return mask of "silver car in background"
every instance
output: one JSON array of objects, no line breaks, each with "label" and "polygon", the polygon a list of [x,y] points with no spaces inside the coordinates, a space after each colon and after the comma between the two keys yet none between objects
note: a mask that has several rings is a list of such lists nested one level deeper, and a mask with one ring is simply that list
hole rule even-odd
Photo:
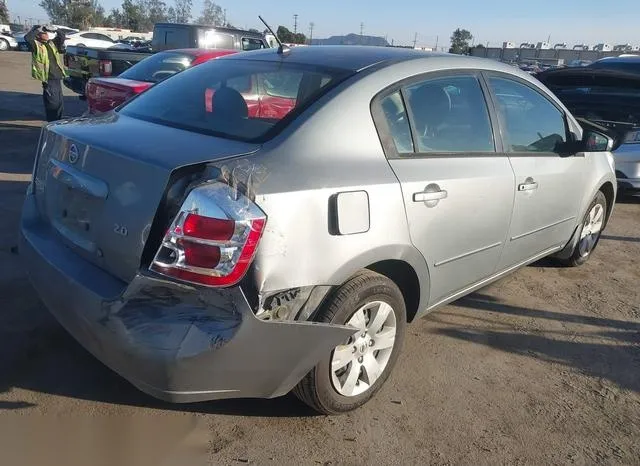
[{"label": "silver car in background", "polygon": [[342,46],[257,51],[220,58],[174,76],[104,117],[51,123],[43,130],[23,211],[20,250],[36,291],[63,326],[99,359],[147,393],[174,403],[238,397],[276,397],[292,391],[321,413],[340,413],[362,406],[384,384],[399,355],[407,323],[547,255],[575,267],[591,256],[615,204],[616,188],[611,139],[592,128],[581,127],[561,103],[531,75],[494,61],[401,49]]}]

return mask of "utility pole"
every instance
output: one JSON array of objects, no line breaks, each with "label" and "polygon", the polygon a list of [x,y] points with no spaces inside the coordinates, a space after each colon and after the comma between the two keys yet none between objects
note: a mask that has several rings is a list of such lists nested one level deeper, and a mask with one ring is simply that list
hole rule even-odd
[{"label": "utility pole", "polygon": [[360,24],[360,36],[363,36],[364,24],[362,21]]},{"label": "utility pole", "polygon": [[417,38],[418,34],[417,31],[414,35],[413,46],[414,50],[416,48],[417,42]]},{"label": "utility pole", "polygon": [[223,27],[226,27],[227,25],[227,12],[226,7],[223,11]]},{"label": "utility pole", "polygon": [[297,32],[297,28],[298,14],[295,14],[293,15],[294,19],[294,34],[298,33]]},{"label": "utility pole", "polygon": [[436,39],[435,50],[437,53],[438,49],[439,36],[436,36]]},{"label": "utility pole", "polygon": [[313,44],[312,43],[313,37],[313,31],[315,24],[314,22],[310,22],[309,25],[309,45]]}]

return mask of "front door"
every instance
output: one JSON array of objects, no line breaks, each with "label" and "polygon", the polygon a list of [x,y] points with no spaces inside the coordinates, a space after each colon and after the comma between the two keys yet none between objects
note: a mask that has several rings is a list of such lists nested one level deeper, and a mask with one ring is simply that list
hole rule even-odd
[{"label": "front door", "polygon": [[385,123],[381,135],[390,164],[401,184],[412,242],[427,260],[430,276],[430,307],[493,274],[498,264],[509,227],[514,195],[514,178],[508,157],[496,150],[492,121],[489,114],[482,86],[477,76],[471,72],[446,75],[428,74],[422,79],[388,92],[378,99],[378,111]]},{"label": "front door", "polygon": [[585,163],[584,154],[563,154],[562,145],[570,138],[564,112],[543,94],[526,83],[506,76],[490,75],[487,80],[495,100],[502,128],[505,150],[508,155],[515,174],[515,200],[509,235],[499,267],[503,269],[520,263],[556,247],[563,246],[568,242],[577,224],[577,217],[583,190]]}]

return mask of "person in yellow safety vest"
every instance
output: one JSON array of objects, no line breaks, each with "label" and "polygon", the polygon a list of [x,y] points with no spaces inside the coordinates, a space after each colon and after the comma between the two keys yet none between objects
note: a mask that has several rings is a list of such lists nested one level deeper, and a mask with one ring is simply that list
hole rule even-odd
[{"label": "person in yellow safety vest", "polygon": [[[25,39],[31,48],[32,54],[32,77],[42,83],[44,104],[47,122],[63,119],[63,101],[61,80],[67,76],[63,60],[65,36],[63,32],[55,27],[48,25],[42,26],[36,25],[25,35]],[[52,41],[50,36],[55,33],[55,37]]]}]

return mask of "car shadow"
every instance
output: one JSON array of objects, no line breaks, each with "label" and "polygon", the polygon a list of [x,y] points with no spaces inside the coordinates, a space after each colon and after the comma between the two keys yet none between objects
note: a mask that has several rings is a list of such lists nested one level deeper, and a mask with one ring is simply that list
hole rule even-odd
[{"label": "car shadow", "polygon": [[636,194],[632,194],[620,193],[616,200],[616,203],[625,204],[640,204],[640,193]]},{"label": "car shadow", "polygon": [[[45,120],[45,114],[42,93],[37,93],[10,91],[0,91],[0,102],[2,106],[0,113],[0,122],[11,122],[17,120]],[[87,109],[87,104],[76,96],[68,96],[63,96],[64,113],[63,114],[65,118],[72,117],[77,117],[83,115]]]},{"label": "car shadow", "polygon": [[[520,307],[502,303],[490,296],[479,293],[475,293],[454,303],[453,305],[477,311],[479,326],[452,326],[436,329],[435,333],[508,352],[568,366],[590,376],[609,380],[624,389],[640,392],[640,322],[628,321]],[[501,318],[495,314],[555,321],[570,324],[584,325],[594,327],[594,331],[582,332],[562,331],[536,332],[495,330]],[[438,320],[437,314],[433,319]]]}]

